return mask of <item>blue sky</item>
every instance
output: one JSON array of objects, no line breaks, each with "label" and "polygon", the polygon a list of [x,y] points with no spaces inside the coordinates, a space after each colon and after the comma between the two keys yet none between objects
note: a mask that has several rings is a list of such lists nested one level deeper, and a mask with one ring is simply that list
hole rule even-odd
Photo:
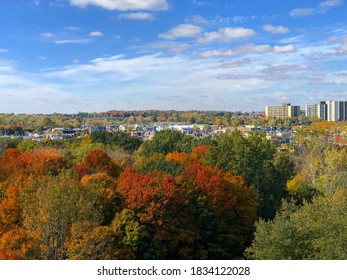
[{"label": "blue sky", "polygon": [[290,102],[295,105],[313,104],[322,100],[347,100],[347,1],[339,0],[307,1],[283,0],[279,1],[261,0],[98,0],[23,0],[9,1],[1,0],[0,5],[0,113],[54,113],[100,112],[114,109],[123,110],[152,109],[250,111],[263,111],[265,106]]}]

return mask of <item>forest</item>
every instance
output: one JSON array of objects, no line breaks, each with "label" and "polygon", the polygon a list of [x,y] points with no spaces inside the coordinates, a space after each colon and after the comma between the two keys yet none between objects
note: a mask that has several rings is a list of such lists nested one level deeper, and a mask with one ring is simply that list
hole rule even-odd
[{"label": "forest", "polygon": [[143,141],[124,132],[114,132],[98,131],[84,138],[61,141],[46,141],[38,143],[27,140],[2,139],[0,154],[0,259],[21,260],[39,259],[44,260],[182,259],[347,259],[347,146],[333,145],[329,140],[336,131],[346,133],[347,125],[322,122],[315,122],[298,130],[295,143],[280,145],[266,139],[263,132],[255,132],[247,137],[237,130],[208,137],[192,137],[177,131],[165,130],[157,133],[151,141]]}]

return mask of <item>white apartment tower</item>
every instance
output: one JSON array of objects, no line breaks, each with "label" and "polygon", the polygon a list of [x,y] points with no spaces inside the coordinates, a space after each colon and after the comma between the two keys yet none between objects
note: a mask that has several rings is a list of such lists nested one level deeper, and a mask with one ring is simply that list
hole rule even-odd
[{"label": "white apartment tower", "polygon": [[327,121],[338,121],[339,119],[339,101],[328,101],[326,102],[327,110]]},{"label": "white apartment tower", "polygon": [[321,120],[334,121],[346,121],[347,119],[347,101],[321,101],[320,104],[308,105],[306,105],[306,116],[310,117],[314,116],[318,116]]}]

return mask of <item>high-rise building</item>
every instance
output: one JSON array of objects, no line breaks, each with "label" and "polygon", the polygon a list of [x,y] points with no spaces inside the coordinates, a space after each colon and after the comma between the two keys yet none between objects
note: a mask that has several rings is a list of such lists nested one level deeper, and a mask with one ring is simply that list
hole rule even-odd
[{"label": "high-rise building", "polygon": [[343,121],[347,121],[347,101],[339,101],[339,120]]},{"label": "high-rise building", "polygon": [[314,105],[306,105],[305,108],[305,116],[309,117],[318,116],[318,105],[316,104],[312,104]]},{"label": "high-rise building", "polygon": [[327,108],[327,121],[338,121],[339,119],[339,111],[338,107],[339,103],[338,101],[328,101],[326,102]]},{"label": "high-rise building", "polygon": [[266,117],[285,118],[296,117],[300,115],[300,106],[293,106],[289,103],[285,103],[279,106],[266,106],[265,111],[265,113]]},{"label": "high-rise building", "polygon": [[318,104],[310,105],[306,105],[306,116],[310,117],[317,116],[322,120],[333,121],[346,121],[347,119],[347,101],[322,101]]},{"label": "high-rise building", "polygon": [[307,105],[304,107],[306,108],[305,115],[308,117],[318,116],[321,120],[327,120],[327,105],[325,101],[321,101],[319,104]]},{"label": "high-rise building", "polygon": [[327,120],[327,105],[325,101],[321,101],[320,104],[317,105],[317,116],[322,120]]}]

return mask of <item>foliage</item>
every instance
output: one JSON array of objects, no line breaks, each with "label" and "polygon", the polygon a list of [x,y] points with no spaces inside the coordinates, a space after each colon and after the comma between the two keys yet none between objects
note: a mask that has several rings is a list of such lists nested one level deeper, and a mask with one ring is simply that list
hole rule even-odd
[{"label": "foliage", "polygon": [[128,133],[119,131],[114,132],[114,133],[106,131],[97,131],[92,134],[92,138],[95,143],[101,143],[107,147],[114,149],[121,148],[131,153],[138,149],[138,147],[142,144],[142,140],[139,138],[130,136]]},{"label": "foliage", "polygon": [[294,164],[288,155],[276,153],[276,147],[274,142],[266,140],[263,134],[255,133],[246,138],[237,130],[232,132],[223,134],[219,136],[216,147],[211,147],[208,152],[206,157],[208,162],[211,166],[217,166],[226,171],[230,170],[237,175],[242,176],[249,186],[255,190],[260,206],[258,214],[265,219],[272,219],[280,205],[282,198],[287,197],[286,187],[286,183],[294,174]]},{"label": "foliage", "polygon": [[39,149],[34,151],[22,152],[18,149],[8,148],[3,154],[0,160],[0,182],[12,177],[15,178],[21,174],[23,175],[36,174],[45,174],[50,173],[55,174],[67,166],[66,160],[64,156],[59,153],[59,151],[53,148]]},{"label": "foliage", "polygon": [[68,249],[67,255],[68,259],[77,260],[110,260],[117,259],[117,250],[115,249],[116,241],[116,237],[114,233],[110,227],[106,226],[100,226],[96,223],[88,221],[84,221],[82,222],[73,224],[71,228],[71,234],[76,237],[72,241]]},{"label": "foliage", "polygon": [[[224,172],[216,167],[203,166],[199,164],[197,158],[198,150],[205,152],[205,148],[198,148],[194,153],[185,156],[195,159],[195,163],[184,163],[184,170],[175,177],[159,172],[142,174],[132,169],[125,169],[119,179],[119,191],[124,201],[124,208],[129,209],[124,213],[133,229],[127,235],[122,237],[123,240],[147,240],[148,247],[145,254],[137,249],[135,253],[137,257],[144,258],[152,257],[161,259],[174,258],[182,259],[193,258],[208,258],[213,259],[239,257],[246,245],[250,242],[253,231],[253,224],[256,218],[257,205],[253,191],[247,187],[241,177],[235,176],[230,172]],[[126,245],[138,247],[137,242]],[[120,216],[116,216],[119,224]],[[178,159],[173,155],[174,160]]]},{"label": "foliage", "polygon": [[269,222],[261,221],[257,224],[257,228],[252,246],[246,250],[248,258],[261,259],[313,259],[317,260],[324,259],[346,259],[347,255],[347,189],[338,187],[333,191],[329,191],[324,194],[313,199],[312,203],[305,202],[303,206],[299,208],[289,204],[284,207],[274,220]]},{"label": "foliage", "polygon": [[76,236],[72,234],[71,229],[72,225],[86,220],[97,221],[98,217],[97,213],[90,202],[89,194],[80,187],[78,178],[69,172],[64,172],[55,177],[50,175],[42,177],[39,181],[35,177],[30,177],[27,183],[22,187],[20,196],[23,213],[23,226],[41,245],[40,259],[65,259],[69,246]]},{"label": "foliage", "polygon": [[[151,172],[155,170],[163,171],[170,174],[175,175],[182,170],[174,161],[165,159],[168,154],[173,153],[181,153],[188,154],[195,148],[202,145],[214,145],[214,142],[207,138],[201,138],[197,139],[192,136],[184,134],[178,131],[172,130],[163,130],[155,135],[152,140],[144,142],[134,154],[136,167],[143,172]],[[167,163],[171,162],[171,164]]]},{"label": "foliage", "polygon": [[81,183],[84,188],[89,191],[94,195],[94,205],[95,207],[101,215],[101,223],[104,225],[109,225],[114,217],[115,213],[120,206],[120,199],[117,193],[116,188],[116,183],[113,178],[108,175],[104,173],[96,173],[83,176],[81,180]]},{"label": "foliage", "polygon": [[121,167],[117,164],[113,162],[104,149],[97,149],[91,151],[86,155],[81,164],[81,166],[83,166],[87,168],[89,173],[101,172],[105,172],[108,175],[112,177],[118,177],[121,171]]}]

